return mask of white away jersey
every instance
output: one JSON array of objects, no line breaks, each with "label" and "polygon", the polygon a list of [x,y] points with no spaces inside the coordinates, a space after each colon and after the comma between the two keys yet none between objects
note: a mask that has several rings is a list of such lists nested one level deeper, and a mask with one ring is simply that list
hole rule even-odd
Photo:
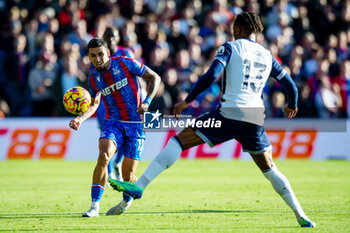
[{"label": "white away jersey", "polygon": [[286,73],[273,57],[268,49],[267,50],[259,44],[249,39],[239,39],[232,42],[227,42],[218,49],[215,59],[221,62],[225,68],[224,75],[222,81],[223,93],[221,103],[220,111],[223,116],[230,119],[238,120],[252,123],[262,125],[265,117],[262,96],[262,92],[268,78],[271,76],[277,79],[282,78]]}]

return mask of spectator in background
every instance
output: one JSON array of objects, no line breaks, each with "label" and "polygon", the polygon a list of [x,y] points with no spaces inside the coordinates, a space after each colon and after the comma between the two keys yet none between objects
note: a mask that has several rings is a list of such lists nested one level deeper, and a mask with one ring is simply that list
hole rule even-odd
[{"label": "spectator in background", "polygon": [[312,101],[311,91],[310,87],[304,82],[302,82],[300,86],[301,88],[299,92],[300,93],[298,103],[298,118],[304,118],[317,117],[317,112],[315,106],[313,99]]},{"label": "spectator in background", "polygon": [[128,33],[128,34],[124,36],[124,46],[128,48],[134,53],[135,59],[136,60],[142,63],[145,63],[145,61],[142,56],[143,52],[142,46],[137,42],[137,34],[134,32],[130,33]]},{"label": "spectator in background", "polygon": [[291,76],[295,82],[298,87],[305,79],[304,73],[302,67],[302,57],[300,56],[294,56],[290,58],[289,63],[289,67],[291,72],[290,73]]},{"label": "spectator in background", "polygon": [[38,27],[38,23],[37,19],[33,18],[27,23],[25,29],[25,33],[27,40],[27,50],[29,58],[29,66],[32,67],[35,65],[36,57],[37,53],[37,49],[36,44]]},{"label": "spectator in background", "polygon": [[177,101],[178,96],[180,91],[179,85],[177,85],[178,80],[177,77],[177,73],[175,69],[173,68],[169,68],[171,69],[167,69],[162,79],[164,82],[165,87],[166,91],[170,93],[172,105],[174,105]]},{"label": "spectator in background", "polygon": [[285,104],[285,95],[280,91],[275,91],[272,93],[271,100],[271,109],[272,117],[278,118],[282,118],[284,115],[283,110],[282,112],[283,107]]},{"label": "spectator in background", "polygon": [[22,34],[18,34],[15,38],[13,42],[13,48],[9,50],[9,51],[6,57],[4,68],[7,82],[5,92],[6,90],[9,101],[9,103],[11,110],[11,114],[14,116],[31,116],[30,97],[30,93],[27,80],[28,82],[29,56],[25,53],[26,43],[26,37]]},{"label": "spectator in background", "polygon": [[170,51],[169,45],[167,41],[167,37],[166,33],[162,30],[158,30],[156,40],[156,48],[162,49],[161,50],[161,56],[163,61],[166,62],[166,61],[169,57]]},{"label": "spectator in background", "polygon": [[191,76],[192,72],[190,68],[190,55],[188,51],[184,49],[182,49],[176,53],[175,61],[177,74],[178,82],[178,84],[181,88],[183,90],[189,91],[193,83],[197,81],[198,80],[191,79]]},{"label": "spectator in background", "polygon": [[338,112],[338,108],[342,105],[342,103],[340,95],[340,90],[338,86],[333,92],[332,88],[330,80],[329,82],[329,77],[326,75],[322,75],[319,79],[317,83],[318,83],[318,91],[316,92],[315,99],[315,105],[317,108],[318,113],[318,117],[323,118],[332,118],[336,117]]},{"label": "spectator in background", "polygon": [[155,48],[156,44],[157,35],[158,29],[158,25],[153,15],[151,16],[150,16],[145,24],[144,24],[142,36],[140,39],[140,42],[143,49],[144,58],[146,63],[150,63],[150,58],[152,50]]},{"label": "spectator in background", "polygon": [[339,73],[339,64],[337,62],[337,57],[336,50],[332,48],[330,48],[326,53],[326,59],[330,62],[329,73],[330,76],[333,77],[337,76]]},{"label": "spectator in background", "polygon": [[108,25],[108,22],[105,16],[104,15],[100,15],[94,22],[94,26],[92,30],[89,33],[94,37],[102,38],[105,31]]},{"label": "spectator in background", "polygon": [[69,34],[68,39],[72,44],[74,43],[78,44],[80,48],[80,52],[82,56],[86,55],[87,53],[87,45],[89,41],[93,38],[87,31],[87,25],[85,20],[78,20],[77,24],[75,25],[74,30],[73,32]]},{"label": "spectator in background", "polygon": [[68,33],[72,30],[72,26],[80,19],[84,19],[85,13],[84,15],[84,11],[79,10],[79,5],[77,0],[69,0],[64,7],[58,14],[58,18],[61,30],[64,32],[62,33]]},{"label": "spectator in background", "polygon": [[29,73],[29,78],[28,80],[31,91],[31,95],[33,112],[33,116],[53,116],[55,108],[55,104],[54,97],[52,90],[52,86],[57,76],[57,69],[55,65],[56,59],[52,53],[51,55],[48,51],[44,51],[39,57],[39,59],[34,68],[31,69]]},{"label": "spectator in background", "polygon": [[165,73],[166,69],[164,61],[165,59],[162,48],[156,47],[151,52],[149,65],[148,66],[158,74],[161,76]]},{"label": "spectator in background", "polygon": [[173,104],[172,99],[170,94],[165,87],[164,83],[162,82],[161,82],[158,89],[157,93],[153,99],[151,104],[149,107],[149,111],[156,111],[159,109],[162,113],[167,114],[171,114],[171,112]]},{"label": "spectator in background", "polygon": [[339,108],[338,116],[344,118],[348,117],[349,109],[350,86],[350,61],[346,60],[347,61],[343,61],[340,65],[340,70],[339,75],[336,76],[333,81],[334,85],[338,87],[335,88],[339,88],[340,92],[341,100],[341,104]]},{"label": "spectator in background", "polygon": [[320,81],[319,81],[323,76],[324,80],[326,76],[327,77],[330,83],[330,76],[328,75],[329,67],[329,61],[325,59],[321,59],[319,63],[320,63],[315,74],[310,77],[307,78],[307,83],[309,86],[311,90],[312,101],[313,99],[314,101],[315,96],[319,89],[320,85]]},{"label": "spectator in background", "polygon": [[179,51],[183,49],[187,49],[189,45],[189,43],[185,35],[181,33],[181,24],[179,20],[173,20],[171,24],[171,31],[169,36],[168,34],[168,40],[170,48],[170,56],[175,56],[175,54]]},{"label": "spectator in background", "polygon": [[2,119],[10,115],[10,109],[6,101],[0,97],[0,119]]},{"label": "spectator in background", "polygon": [[314,45],[312,50],[311,51],[311,57],[305,61],[304,66],[306,76],[309,77],[315,75],[315,74],[319,68],[320,65],[319,64],[322,59],[324,55],[324,51],[323,51],[322,47],[318,46],[319,45]]},{"label": "spectator in background", "polygon": [[[310,85],[312,101],[318,89],[317,81],[320,76],[316,74],[320,66],[328,67],[327,73],[334,86],[338,85],[344,102],[345,89],[350,90],[339,77],[339,68],[343,62],[350,60],[350,1],[289,1],[285,0],[241,1],[214,0],[210,1],[190,0],[149,1],[137,0],[130,1],[124,0],[91,1],[81,0],[65,0],[53,1],[8,1],[3,5],[0,28],[0,69],[3,73],[5,55],[13,42],[19,35],[24,34],[27,40],[27,45],[24,52],[28,57],[26,76],[35,65],[40,55],[44,52],[52,53],[57,52],[59,71],[64,71],[63,65],[68,56],[60,48],[67,45],[67,37],[71,40],[68,51],[73,53],[81,71],[88,75],[91,64],[84,50],[84,36],[95,36],[102,37],[106,27],[113,26],[120,30],[120,40],[119,44],[130,48],[134,53],[137,60],[143,63],[157,63],[162,59],[162,68],[166,75],[168,70],[174,68],[179,71],[179,65],[175,55],[183,49],[190,53],[190,63],[186,81],[184,86],[183,71],[179,72],[177,85],[186,93],[191,84],[203,70],[208,59],[213,57],[215,49],[233,35],[229,26],[235,15],[243,10],[249,10],[260,14],[266,29],[263,34],[258,35],[257,42],[271,49],[272,54],[281,64],[290,66],[291,74],[298,86],[302,87],[306,80]],[[273,91],[280,89],[273,83],[269,83],[264,90],[267,100],[271,99]],[[16,111],[1,87],[0,95],[10,105],[11,115],[17,115]],[[4,84],[8,75],[2,75],[0,79],[0,84]],[[344,104],[339,109],[340,116],[344,116]],[[16,71],[9,71],[11,77],[17,77]],[[154,61],[150,58],[156,54],[162,54]],[[81,52],[77,57],[76,50]],[[166,88],[170,87],[165,83]]]},{"label": "spectator in background", "polygon": [[80,71],[76,57],[73,52],[68,54],[63,61],[63,68],[61,72],[59,72],[58,77],[54,81],[54,88],[52,92],[54,94],[55,106],[56,107],[55,112],[60,115],[69,115],[67,111],[65,111],[61,102],[65,92],[69,89],[75,86],[82,86],[86,81],[86,75]]},{"label": "spectator in background", "polygon": [[[338,42],[338,44],[336,48],[337,54],[337,58],[338,56],[339,61],[342,61],[350,58],[350,52],[349,52],[347,36],[345,32],[346,31],[340,31],[337,36]],[[350,8],[349,9],[350,11]]]},{"label": "spectator in background", "polygon": [[[195,67],[200,66],[204,63],[204,60],[202,56],[200,45],[195,43],[191,43],[189,47],[190,59],[190,66],[192,67],[193,71]],[[202,73],[201,71],[200,73]]]},{"label": "spectator in background", "polygon": [[308,17],[308,11],[307,7],[303,5],[298,5],[300,6],[297,6],[298,13],[298,17],[297,18],[293,18],[292,27],[295,33],[294,37],[297,43],[300,43],[303,35],[308,31],[310,31],[310,21]]}]

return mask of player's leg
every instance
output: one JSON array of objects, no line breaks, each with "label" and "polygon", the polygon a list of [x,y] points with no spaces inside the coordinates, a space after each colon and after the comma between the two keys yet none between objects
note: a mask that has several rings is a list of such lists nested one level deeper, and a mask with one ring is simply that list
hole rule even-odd
[{"label": "player's leg", "polygon": [[[142,124],[128,123],[122,123],[125,130],[124,144],[120,148],[120,152],[125,155],[123,160],[122,167],[122,175],[123,180],[129,183],[132,183],[136,181],[136,177],[135,175],[137,167],[141,158],[144,145],[145,137],[145,132]],[[127,210],[131,205],[133,200],[132,196],[126,193],[123,193],[123,200],[117,205],[111,208],[107,213],[107,215],[117,215],[121,214]],[[109,179],[110,183],[113,188],[113,181],[117,181]]]},{"label": "player's leg", "polygon": [[114,169],[116,177],[116,179],[122,182],[123,182],[122,168],[122,164],[124,156],[124,152],[122,151],[118,151],[118,152],[115,157],[115,160],[113,162]]},{"label": "player's leg", "polygon": [[[123,177],[124,181],[132,183],[136,181],[136,177],[135,175],[136,171],[139,161],[138,159],[130,158],[125,156],[122,165],[122,169]],[[122,201],[117,205],[111,208],[106,214],[107,215],[119,215],[123,213],[128,209],[129,209],[133,201],[133,200],[132,196],[124,192]]]},{"label": "player's leg", "polygon": [[288,180],[277,168],[272,159],[272,154],[271,149],[265,152],[257,153],[252,152],[250,153],[254,161],[263,173],[266,178],[270,181],[274,189],[283,199],[293,211],[299,223],[303,227],[314,227],[317,225],[311,221],[304,212],[297,198],[296,197]]},{"label": "player's leg", "polygon": [[218,121],[222,121],[222,127],[217,128],[213,127],[205,128],[187,128],[182,131],[176,136],[169,139],[166,146],[151,162],[143,174],[134,184],[126,182],[115,182],[113,185],[111,180],[111,186],[116,190],[126,192],[136,199],[141,198],[144,189],[162,172],[173,164],[181,155],[182,151],[201,144],[206,143],[211,146],[224,142],[233,138],[232,132],[236,127],[226,120],[220,115],[219,110],[214,110],[214,111],[203,114],[195,120],[204,122],[208,119]]},{"label": "player's leg", "polygon": [[108,177],[109,178],[113,179],[117,179],[116,175],[114,171],[114,163],[116,155],[112,157],[109,162],[107,167]]},{"label": "player's leg", "polygon": [[177,136],[170,138],[166,146],[151,162],[148,166],[145,171],[142,175],[134,184],[127,182],[121,183],[110,180],[111,186],[116,190],[125,192],[137,199],[141,197],[144,189],[146,188],[148,184],[152,182],[158,175],[166,169],[170,167],[180,156],[183,150],[190,148],[197,145],[203,144],[205,142],[190,128],[186,128],[177,135]]},{"label": "player's leg", "polygon": [[99,217],[99,203],[104,191],[108,176],[107,172],[107,168],[110,158],[114,155],[117,150],[117,146],[116,146],[114,141],[110,139],[106,138],[101,138],[99,141],[99,156],[93,174],[93,178],[91,190],[91,196],[92,200],[90,210],[84,213],[83,212],[83,217]]},{"label": "player's leg", "polygon": [[177,136],[170,138],[166,146],[153,160],[149,165],[146,170],[143,174],[138,180],[135,184],[142,189],[146,188],[149,183],[154,179],[162,172],[176,162],[180,156],[183,150],[205,143],[191,128],[186,128],[177,135]]}]

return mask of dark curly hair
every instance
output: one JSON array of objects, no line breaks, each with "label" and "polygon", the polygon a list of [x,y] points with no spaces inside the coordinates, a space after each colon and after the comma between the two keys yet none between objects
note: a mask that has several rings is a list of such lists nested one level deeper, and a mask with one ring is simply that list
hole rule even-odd
[{"label": "dark curly hair", "polygon": [[238,25],[246,29],[246,30],[249,35],[253,33],[261,33],[263,30],[264,29],[262,24],[258,15],[252,12],[243,12],[237,15],[235,20],[234,25]]}]

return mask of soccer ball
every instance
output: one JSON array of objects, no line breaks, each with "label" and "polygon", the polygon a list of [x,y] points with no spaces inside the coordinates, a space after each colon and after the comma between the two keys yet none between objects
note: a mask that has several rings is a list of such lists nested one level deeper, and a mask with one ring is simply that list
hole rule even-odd
[{"label": "soccer ball", "polygon": [[77,86],[74,87],[69,89],[65,92],[63,99],[63,104],[65,108],[68,112],[73,114],[78,115],[87,111],[90,106],[91,102],[91,97],[88,91],[85,89],[81,87]]}]

